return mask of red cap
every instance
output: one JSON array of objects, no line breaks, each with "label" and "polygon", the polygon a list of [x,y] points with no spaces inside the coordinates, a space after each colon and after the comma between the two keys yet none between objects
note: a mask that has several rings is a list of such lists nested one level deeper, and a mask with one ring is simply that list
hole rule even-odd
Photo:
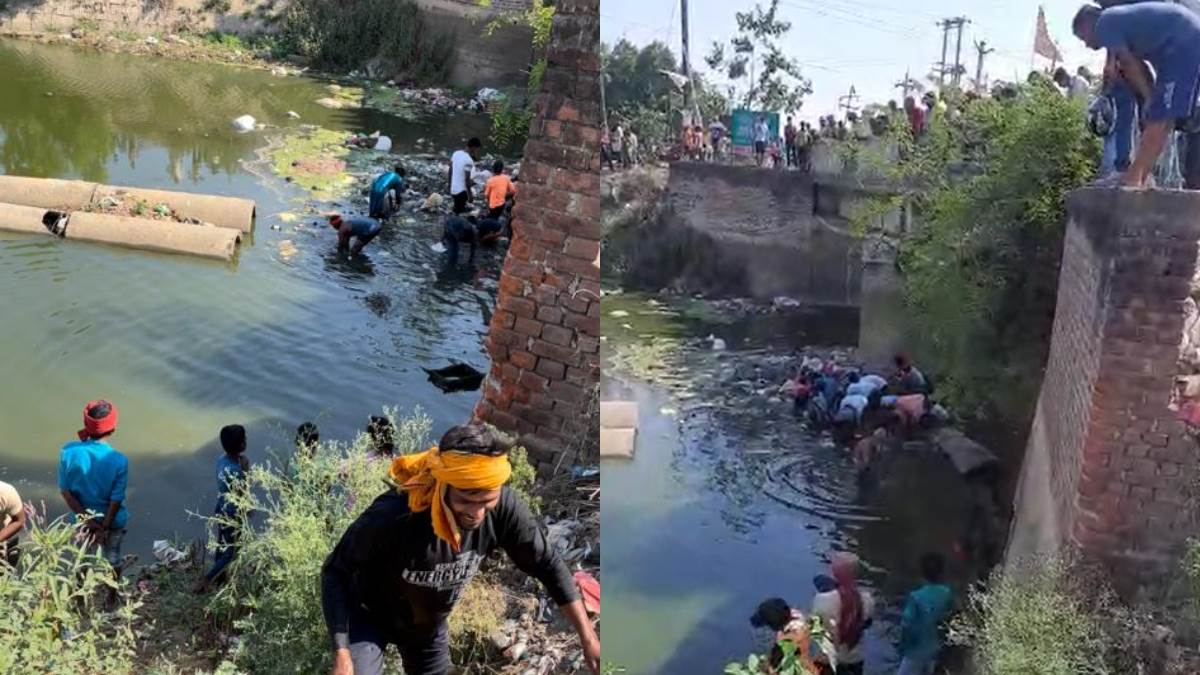
[{"label": "red cap", "polygon": [[[84,429],[81,429],[78,433],[80,440],[86,440],[113,432],[117,428],[118,416],[118,408],[110,402],[101,399],[89,402],[85,407],[83,414]],[[107,405],[110,409],[108,414],[100,418],[96,418],[92,416],[93,409],[102,405]]]}]

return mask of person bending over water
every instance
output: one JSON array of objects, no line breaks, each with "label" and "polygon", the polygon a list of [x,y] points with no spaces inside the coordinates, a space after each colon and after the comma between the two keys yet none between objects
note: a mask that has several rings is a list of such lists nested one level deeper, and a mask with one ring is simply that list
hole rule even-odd
[{"label": "person bending over water", "polygon": [[[789,642],[795,646],[796,658],[802,672],[817,675],[820,671],[810,658],[810,632],[807,618],[799,609],[791,608],[783,598],[771,598],[761,603],[750,619],[751,625],[756,631],[764,634],[765,640],[770,642],[768,656],[762,671],[768,675],[778,673],[782,663],[784,654],[780,643]],[[768,649],[767,645],[762,645],[763,649]]]},{"label": "person bending over water", "polygon": [[345,251],[349,246],[349,242],[352,237],[356,239],[354,246],[350,250],[351,255],[358,255],[380,232],[382,228],[381,222],[375,218],[360,216],[351,216],[344,219],[339,213],[329,216],[330,227],[338,231],[338,251]]},{"label": "person bending over water", "polygon": [[469,262],[473,262],[477,246],[480,242],[480,234],[477,219],[473,216],[452,215],[447,216],[445,221],[442,242],[448,254],[448,262],[452,267],[458,264],[459,243],[468,243],[470,247]]},{"label": "person bending over water", "polygon": [[398,210],[405,187],[404,168],[397,163],[392,170],[380,175],[373,181],[369,195],[369,213],[371,217],[382,220],[389,217]]}]

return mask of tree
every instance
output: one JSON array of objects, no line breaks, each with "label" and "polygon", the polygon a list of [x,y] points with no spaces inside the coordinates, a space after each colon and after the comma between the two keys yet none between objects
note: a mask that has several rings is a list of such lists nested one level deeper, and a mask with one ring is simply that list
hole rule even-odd
[{"label": "tree", "polygon": [[727,55],[724,44],[715,41],[705,60],[711,69],[725,72],[730,79],[735,81],[749,75],[748,89],[742,103],[745,107],[755,109],[793,111],[800,109],[804,97],[812,92],[811,82],[803,77],[798,63],[784,54],[778,43],[791,31],[791,23],[777,17],[779,0],[771,0],[767,10],[756,4],[751,11],[735,13],[739,32],[729,40],[733,55]]},{"label": "tree", "polygon": [[620,109],[628,104],[655,105],[669,95],[673,88],[671,81],[662,71],[674,72],[677,67],[675,56],[663,42],[655,41],[640,49],[623,39],[610,48],[602,44],[602,58],[605,71],[610,78],[606,91],[607,103],[611,109]]}]

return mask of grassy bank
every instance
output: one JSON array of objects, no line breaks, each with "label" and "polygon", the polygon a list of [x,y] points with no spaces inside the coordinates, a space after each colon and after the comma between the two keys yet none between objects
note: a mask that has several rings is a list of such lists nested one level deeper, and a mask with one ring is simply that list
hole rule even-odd
[{"label": "grassy bank", "polygon": [[[26,534],[19,568],[0,577],[0,613],[8,619],[0,630],[0,672],[16,675],[116,675],[145,672],[157,675],[327,672],[332,665],[317,583],[321,564],[349,524],[384,490],[385,462],[369,459],[370,440],[363,435],[348,443],[322,442],[311,457],[284,451],[256,460],[243,493],[234,497],[240,507],[252,514],[227,583],[210,596],[192,592],[208,563],[199,546],[183,561],[149,565],[136,576],[114,580],[105,562],[72,542],[73,528],[62,521],[36,523]],[[538,598],[524,587],[524,579],[493,558],[467,589],[451,616],[452,655],[472,673],[498,672],[503,663],[491,641],[505,620],[521,621],[537,610]],[[409,453],[429,447],[430,419],[419,413],[395,419],[397,452]],[[510,485],[540,511],[534,470],[520,448],[510,456],[515,468]],[[564,627],[533,623],[523,628],[542,631],[544,641],[561,640]],[[111,591],[117,595],[115,610],[105,606],[103,597]],[[400,673],[398,663],[389,663],[389,673]]]}]

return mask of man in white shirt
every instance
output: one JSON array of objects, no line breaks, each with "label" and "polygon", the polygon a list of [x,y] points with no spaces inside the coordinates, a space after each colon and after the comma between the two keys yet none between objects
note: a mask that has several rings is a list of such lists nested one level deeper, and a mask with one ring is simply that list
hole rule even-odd
[{"label": "man in white shirt", "polygon": [[472,173],[474,165],[480,154],[482,145],[478,138],[471,138],[468,142],[465,150],[461,149],[454,152],[451,159],[449,182],[449,189],[453,202],[453,214],[461,214],[466,212],[468,203],[473,201],[472,188]]},{"label": "man in white shirt", "polygon": [[14,486],[0,480],[0,561],[16,566],[18,550],[18,536],[23,529],[26,521],[26,515],[22,501]]}]

